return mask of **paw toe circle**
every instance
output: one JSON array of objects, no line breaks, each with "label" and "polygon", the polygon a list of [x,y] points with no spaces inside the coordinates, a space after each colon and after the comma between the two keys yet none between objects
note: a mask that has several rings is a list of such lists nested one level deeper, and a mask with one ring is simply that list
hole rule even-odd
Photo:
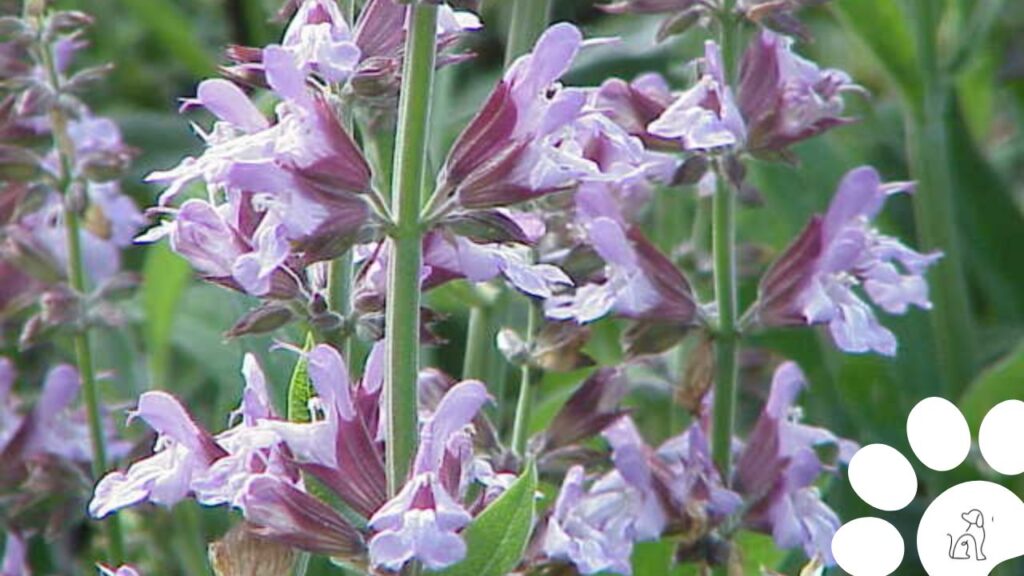
[{"label": "paw toe circle", "polygon": [[854,520],[840,527],[832,540],[832,553],[837,564],[845,571],[853,576],[886,576],[895,572],[901,563],[904,556],[904,542],[899,532],[887,521],[871,516]]},{"label": "paw toe circle", "polygon": [[848,469],[848,478],[854,490],[863,501],[880,510],[893,511],[905,508],[915,497],[918,486],[916,475],[909,461],[900,452],[889,446],[881,444],[874,444],[861,448],[850,461]]},{"label": "paw toe circle", "polygon": [[985,417],[981,425],[979,435],[979,446],[984,459],[996,471],[1005,475],[1016,475],[1024,473],[1024,451],[1019,443],[1024,436],[1024,402],[1017,400],[1007,400],[995,406]]},{"label": "paw toe circle", "polygon": [[914,453],[921,462],[933,470],[942,472],[951,470],[961,464],[969,454],[971,443],[971,434],[966,420],[958,408],[951,401],[938,397],[924,399],[914,407],[907,420],[907,436]]}]

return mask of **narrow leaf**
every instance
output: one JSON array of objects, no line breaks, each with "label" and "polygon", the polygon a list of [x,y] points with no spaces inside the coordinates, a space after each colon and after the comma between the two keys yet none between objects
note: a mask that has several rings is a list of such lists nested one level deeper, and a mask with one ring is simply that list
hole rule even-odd
[{"label": "narrow leaf", "polygon": [[[309,407],[309,400],[315,395],[308,373],[308,362],[305,356],[300,356],[295,366],[290,382],[288,392],[288,420],[295,422],[310,422],[312,417]],[[307,333],[306,341],[303,350],[307,352],[311,351],[315,343],[312,333]]]}]

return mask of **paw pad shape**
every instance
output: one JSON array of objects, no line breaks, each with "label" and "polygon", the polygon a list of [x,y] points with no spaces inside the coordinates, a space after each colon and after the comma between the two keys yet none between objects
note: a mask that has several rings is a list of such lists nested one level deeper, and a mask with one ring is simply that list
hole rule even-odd
[{"label": "paw pad shape", "polygon": [[[1024,504],[1019,497],[1001,485],[986,481],[971,481],[952,486],[932,501],[921,518],[917,534],[917,547],[921,563],[930,576],[986,576],[1000,563],[1024,555]],[[944,472],[959,466],[968,456],[971,446],[971,433],[964,417],[952,402],[933,396],[920,402],[908,416],[907,431],[910,445],[919,461],[932,470]],[[911,503],[917,490],[917,477],[911,464],[904,455],[887,445],[873,444],[862,448],[849,463],[849,478],[855,492],[868,504],[883,511],[898,511]],[[904,555],[904,543],[898,531],[884,519],[869,517],[854,520],[842,526],[832,542],[832,551],[838,565],[853,576],[886,576],[898,570]],[[978,439],[981,455],[992,469],[1003,475],[1024,474],[1024,402],[1010,399],[994,407],[983,419]]]}]

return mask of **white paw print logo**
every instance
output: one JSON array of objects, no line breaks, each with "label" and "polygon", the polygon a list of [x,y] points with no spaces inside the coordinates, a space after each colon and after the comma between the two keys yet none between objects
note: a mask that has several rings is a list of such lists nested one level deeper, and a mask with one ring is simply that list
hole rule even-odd
[{"label": "white paw print logo", "polygon": [[[985,576],[1000,563],[1024,555],[1024,502],[1007,488],[988,481],[972,481],[953,486],[936,498],[927,508],[918,526],[917,547],[922,565],[930,576]],[[967,458],[971,445],[971,435],[967,422],[955,405],[944,399],[933,397],[922,401],[910,413],[907,423],[908,439],[915,455],[925,466],[944,473],[958,466]],[[906,457],[890,446],[875,443],[859,450],[849,464],[849,478],[855,492],[868,504],[883,511],[901,510],[913,501],[918,484],[915,472]],[[888,522],[879,518],[867,517],[851,521],[840,528],[831,544],[836,563],[852,576],[886,576],[897,570],[904,557],[904,543],[898,531]],[[994,407],[984,418],[979,432],[979,446],[983,457],[991,468],[1004,475],[1024,474],[1024,402],[1010,399]]]}]

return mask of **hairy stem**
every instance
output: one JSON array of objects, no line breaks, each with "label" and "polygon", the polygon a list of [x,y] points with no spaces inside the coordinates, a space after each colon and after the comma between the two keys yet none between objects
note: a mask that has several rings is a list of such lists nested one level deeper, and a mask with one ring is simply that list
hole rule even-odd
[{"label": "hairy stem", "polygon": [[430,114],[436,55],[437,6],[418,2],[410,8],[410,29],[406,42],[403,82],[400,99],[393,186],[393,210],[396,220],[392,233],[393,251],[390,266],[386,330],[387,352],[387,371],[385,389],[387,416],[387,474],[389,494],[394,496],[405,481],[417,442],[417,379],[419,367],[420,301],[420,272],[422,259],[421,194],[424,183]]},{"label": "hairy stem", "polygon": [[736,233],[735,224],[736,194],[722,170],[718,178],[718,185],[713,202],[713,248],[715,297],[718,310],[718,321],[714,340],[715,358],[715,390],[712,431],[712,452],[714,460],[723,477],[724,482],[729,483],[731,474],[731,447],[737,399],[738,356],[737,297],[735,250]]},{"label": "hairy stem", "polygon": [[[551,0],[515,0],[512,12],[504,67],[508,68],[518,57],[531,51],[536,41],[543,33],[548,24],[551,10]],[[514,454],[521,456],[525,455],[527,435],[532,402],[532,381],[535,375],[528,361],[521,367],[519,394],[514,419],[511,446]],[[542,322],[540,306],[531,299],[528,303],[527,342],[532,345],[535,334]]]},{"label": "hairy stem", "polygon": [[[526,361],[521,368],[520,379],[520,386],[514,421],[512,437],[512,447],[513,453],[521,457],[525,456],[526,444],[528,433],[530,414],[532,410],[532,382],[535,375],[530,363]],[[527,326],[527,342],[532,345],[537,330],[541,322],[541,314],[540,305],[531,299],[528,304],[529,308]]]},{"label": "hairy stem", "polygon": [[[712,450],[713,458],[727,486],[731,481],[731,448],[737,399],[738,355],[736,244],[736,194],[722,164],[725,160],[719,159],[717,163],[718,176],[717,187],[712,203],[712,246],[715,301],[718,314],[714,343],[715,367],[715,389],[712,431]],[[739,39],[742,23],[735,11],[735,0],[724,0],[720,20],[720,42],[726,82],[730,84],[735,81]]]},{"label": "hairy stem", "polygon": [[534,44],[547,26],[551,9],[551,0],[516,0],[513,6],[505,62],[506,68],[518,57],[531,51]]},{"label": "hairy stem", "polygon": [[922,102],[907,102],[908,153],[912,172],[919,185],[913,201],[920,243],[924,249],[941,249],[946,255],[934,268],[934,281],[930,283],[934,309],[931,316],[941,371],[945,378],[945,394],[958,396],[970,381],[974,366],[974,338],[968,293],[956,222],[948,136],[946,130],[945,115],[950,104],[950,80],[943,71],[936,52],[938,39],[938,8],[932,0],[916,0],[911,3],[915,17],[911,19],[915,34],[924,88]]},{"label": "hairy stem", "polygon": [[[79,215],[84,194],[74,174],[74,159],[75,149],[68,132],[68,120],[63,109],[58,105],[54,105],[49,113],[53,141],[59,157],[60,169],[58,188],[64,197],[64,209],[63,213],[67,250],[67,275],[71,290],[83,297],[87,291],[85,271],[82,254],[81,233]],[[82,390],[86,407],[91,444],[93,477],[97,480],[107,471],[107,455],[104,430],[100,410],[100,401],[87,326],[83,325],[76,328],[73,338],[77,367],[82,383]],[[124,548],[119,516],[113,515],[103,522],[108,542],[107,558],[113,564],[118,566],[124,559]],[[62,87],[62,81],[50,48],[45,46],[40,49],[40,58],[54,92],[60,94]]]}]

